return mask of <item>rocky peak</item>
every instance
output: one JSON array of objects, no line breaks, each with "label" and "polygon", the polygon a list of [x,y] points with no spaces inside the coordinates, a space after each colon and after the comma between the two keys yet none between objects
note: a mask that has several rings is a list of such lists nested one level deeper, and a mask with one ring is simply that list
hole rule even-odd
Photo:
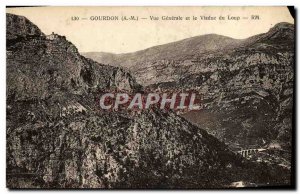
[{"label": "rocky peak", "polygon": [[39,28],[25,17],[23,16],[19,16],[12,14],[7,13],[6,16],[6,36],[8,40],[14,39],[22,37],[31,36],[39,36],[44,35]]},{"label": "rocky peak", "polygon": [[282,41],[287,41],[289,42],[294,40],[294,25],[289,23],[284,22],[276,24],[274,27],[273,27],[265,34],[267,39],[271,40]]},{"label": "rocky peak", "polygon": [[287,29],[294,30],[294,25],[290,23],[286,22],[280,22],[282,23],[278,23],[272,28],[271,29],[271,30],[275,29],[279,30],[280,29]]},{"label": "rocky peak", "polygon": [[58,35],[54,33],[50,35],[46,36],[40,31],[38,27],[22,16],[18,16],[11,14],[7,14],[7,67],[8,75],[7,79],[8,85],[8,95],[17,100],[44,99],[55,96],[59,96],[66,93],[81,94],[86,93],[90,87],[100,89],[115,86],[119,89],[131,89],[138,85],[130,75],[120,68],[100,64],[91,60],[89,60],[79,54],[76,46],[66,39],[66,37]]},{"label": "rocky peak", "polygon": [[288,46],[292,48],[291,45],[293,45],[294,37],[294,24],[286,23],[287,22],[283,22],[277,24],[273,27],[266,33],[261,34],[253,36],[248,38],[243,41],[244,46],[251,45],[253,45],[257,43],[260,44],[268,44],[274,46]]}]

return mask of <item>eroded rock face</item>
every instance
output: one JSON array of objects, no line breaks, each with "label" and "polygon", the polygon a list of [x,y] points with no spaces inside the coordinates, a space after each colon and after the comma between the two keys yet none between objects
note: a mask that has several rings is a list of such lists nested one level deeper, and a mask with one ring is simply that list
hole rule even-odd
[{"label": "eroded rock face", "polygon": [[[228,187],[230,183],[240,179],[265,184],[271,181],[271,185],[282,184],[289,184],[288,173],[283,169],[276,169],[276,172],[283,172],[286,177],[275,176],[267,172],[275,170],[267,166],[251,164],[232,152],[222,143],[206,132],[173,113],[163,113],[155,110],[134,115],[127,115],[115,113],[99,115],[92,112],[70,114],[62,117],[54,117],[54,113],[44,112],[42,108],[45,104],[33,104],[24,111],[13,116],[9,113],[7,137],[7,154],[8,188],[34,188],[38,187],[47,188],[208,188]],[[267,174],[256,176],[257,171],[262,171]],[[17,103],[21,108],[25,106]],[[245,171],[249,177],[245,178]]]},{"label": "eroded rock face", "polygon": [[[65,93],[76,94],[82,94],[89,89],[103,89],[109,87],[114,87],[118,89],[123,89],[132,90],[139,87],[135,80],[123,69],[100,64],[82,57],[78,52],[77,48],[63,37],[58,35],[56,39],[51,40],[46,37],[41,35],[32,37],[30,33],[24,32],[25,39],[11,39],[7,40],[8,45],[7,48],[7,92],[10,100],[23,100],[46,99],[55,96],[59,96]],[[11,19],[17,16],[8,15],[6,19],[19,22],[24,20],[28,22],[26,18],[16,19]],[[32,24],[34,29],[36,27]]]},{"label": "eroded rock face", "polygon": [[[113,112],[100,112],[95,105],[95,100],[98,90],[112,89],[131,90],[141,89],[132,76],[123,69],[99,64],[81,56],[74,45],[61,36],[50,40],[42,35],[32,37],[29,30],[28,36],[24,33],[25,39],[9,39],[7,49],[7,187],[12,188],[217,188],[229,186],[231,182],[242,180],[261,184],[280,185],[290,185],[289,171],[282,168],[255,164],[246,161],[229,150],[227,146],[205,131],[193,125],[183,118],[171,112],[163,112],[159,110],[150,110],[139,113]],[[25,19],[11,19],[20,17],[8,14],[7,19],[13,22],[21,22]],[[28,26],[36,27],[30,22]],[[287,104],[283,102],[282,109]],[[278,177],[278,173],[283,175]],[[12,24],[17,26],[21,24]]]},{"label": "eroded rock face", "polygon": [[11,14],[7,14],[6,21],[6,29],[7,27],[6,34],[7,40],[10,40],[18,38],[23,38],[27,36],[39,36],[43,35],[43,34],[39,28],[28,20],[28,19],[22,16],[18,16]]}]

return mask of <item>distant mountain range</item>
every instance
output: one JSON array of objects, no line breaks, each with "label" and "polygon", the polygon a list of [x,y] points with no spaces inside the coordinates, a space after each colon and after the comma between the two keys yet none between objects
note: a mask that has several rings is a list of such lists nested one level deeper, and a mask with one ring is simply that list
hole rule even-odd
[{"label": "distant mountain range", "polygon": [[143,50],[132,53],[118,54],[107,53],[99,52],[91,52],[81,53],[85,56],[105,64],[119,65],[123,67],[129,68],[136,69],[136,65],[158,61],[163,60],[181,60],[202,54],[209,52],[220,50],[227,48],[231,48],[237,46],[240,42],[240,40],[234,39],[224,36],[213,34],[207,34],[209,35],[204,35],[190,38],[179,41],[153,47]]},{"label": "distant mountain range", "polygon": [[[131,53],[119,54],[100,52],[86,52],[80,53],[85,57],[90,58],[100,63],[127,68],[131,71],[140,83],[145,86],[150,84],[154,84],[160,82],[171,79],[176,76],[176,73],[171,76],[167,77],[162,73],[151,70],[157,66],[163,68],[165,67],[174,74],[174,68],[177,68],[176,64],[180,63],[182,67],[188,62],[197,60],[197,58],[206,56],[210,54],[222,54],[224,55],[238,49],[245,49],[245,47],[256,45],[261,48],[273,45],[277,46],[284,45],[288,47],[294,47],[291,43],[294,39],[294,25],[287,23],[280,23],[276,25],[266,33],[258,35],[245,39],[235,39],[228,37],[215,34],[210,34],[198,36],[162,45],[156,46],[143,50]],[[199,64],[191,62],[190,66]],[[146,69],[151,71],[144,72],[145,68]]]},{"label": "distant mountain range", "polygon": [[196,90],[204,95],[205,110],[197,112],[189,112],[183,116],[193,123],[209,131],[221,140],[233,146],[247,147],[255,145],[266,146],[269,142],[279,141],[290,150],[292,125],[293,94],[294,76],[294,25],[287,23],[278,23],[267,32],[240,40],[214,34],[202,35],[163,45],[153,47],[132,53],[123,54],[93,53],[81,53],[86,57],[102,63],[122,67],[128,69],[136,79],[139,84],[149,88]]}]

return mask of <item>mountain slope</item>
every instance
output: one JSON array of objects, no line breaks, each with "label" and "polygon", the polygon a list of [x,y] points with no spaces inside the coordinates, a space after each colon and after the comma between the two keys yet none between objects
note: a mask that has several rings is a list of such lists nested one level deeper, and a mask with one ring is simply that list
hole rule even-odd
[{"label": "mountain slope", "polygon": [[209,67],[209,61],[201,61],[201,65],[197,59],[199,58],[211,55],[225,55],[225,59],[229,57],[224,54],[230,53],[237,49],[243,50],[246,47],[253,45],[257,43],[259,47],[263,48],[269,44],[272,45],[274,42],[277,45],[281,44],[289,47],[293,45],[289,40],[293,40],[294,34],[293,25],[288,23],[279,23],[272,28],[269,32],[251,37],[246,39],[236,39],[214,34],[210,34],[198,36],[166,44],[153,47],[132,53],[118,54],[95,52],[82,53],[82,55],[102,63],[125,68],[130,70],[137,79],[139,83],[145,86],[147,85],[170,81],[173,81],[180,78],[182,72],[181,69],[190,69],[190,74],[196,67],[199,73],[199,67],[202,71]]},{"label": "mountain slope", "polygon": [[[118,65],[129,69],[138,82],[144,86],[153,89],[159,88],[163,91],[177,89],[187,90],[191,89],[203,94],[204,109],[198,112],[190,112],[183,116],[190,121],[209,131],[221,140],[234,147],[246,148],[256,146],[265,146],[272,141],[279,141],[287,150],[291,150],[293,96],[294,74],[294,25],[287,23],[278,23],[266,33],[261,34],[242,40],[236,40],[216,35],[205,35],[151,48],[133,53],[112,56],[108,57],[105,63]],[[88,52],[83,55],[89,57]]]},{"label": "mountain slope", "polygon": [[149,66],[147,65],[157,61],[168,60],[183,60],[190,57],[208,52],[220,50],[227,48],[227,49],[235,46],[242,41],[219,35],[213,34],[209,34],[207,35],[199,36],[186,39],[179,41],[153,47],[143,50],[132,53],[122,54],[117,54],[96,52],[82,53],[84,57],[91,58],[102,63],[117,66],[121,66],[129,69],[135,72],[137,68],[142,69]]}]

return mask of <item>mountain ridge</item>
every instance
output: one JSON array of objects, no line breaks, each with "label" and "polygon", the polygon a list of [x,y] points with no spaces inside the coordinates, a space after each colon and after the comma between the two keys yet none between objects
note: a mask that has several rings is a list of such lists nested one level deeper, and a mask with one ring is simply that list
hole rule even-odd
[{"label": "mountain ridge", "polygon": [[[166,53],[172,53],[172,51],[168,51],[169,47],[175,47],[181,51],[180,55],[189,55],[204,54],[205,52],[231,49],[242,46],[246,46],[258,40],[256,38],[262,38],[269,33],[279,31],[283,29],[293,29],[295,25],[285,22],[280,22],[270,28],[268,32],[242,39],[237,39],[222,35],[214,34],[208,34],[196,36],[164,44],[158,45],[137,51],[129,53],[123,53],[119,54],[100,52],[92,51],[94,52],[82,52],[83,56],[88,58],[92,58],[97,61],[105,64],[109,64],[115,66],[120,66],[131,69],[133,65],[129,63],[143,62],[146,58],[151,61],[154,57],[157,60],[167,59],[171,59],[179,53],[175,52],[174,51],[174,55],[168,56],[163,52],[167,49]],[[190,53],[186,53],[181,47],[188,47],[186,48],[194,47],[198,48],[199,43],[201,45],[204,40],[209,42],[208,39],[212,39],[212,43],[215,43],[215,46],[221,46],[218,48],[212,46],[207,49],[203,48],[196,50],[200,52],[194,52],[192,48]],[[142,57],[142,59],[135,59],[139,55],[147,55]],[[105,57],[101,58],[103,53]],[[203,45],[207,44],[207,42],[204,42]],[[144,54],[148,52],[151,54]],[[176,60],[176,56],[174,59]],[[191,46],[188,45],[191,44]],[[125,61],[128,60],[128,62]]]}]

